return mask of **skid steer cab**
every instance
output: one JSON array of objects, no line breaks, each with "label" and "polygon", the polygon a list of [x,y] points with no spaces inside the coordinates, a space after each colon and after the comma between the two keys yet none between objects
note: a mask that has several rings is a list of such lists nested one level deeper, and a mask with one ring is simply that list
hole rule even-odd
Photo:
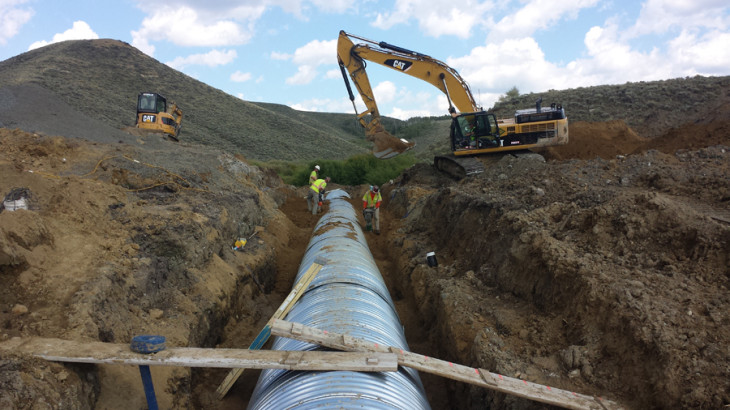
[{"label": "skid steer cab", "polygon": [[148,92],[139,93],[137,107],[136,127],[153,132],[164,134],[177,141],[181,126],[182,116],[182,110],[173,102],[168,106],[167,99],[160,94]]}]

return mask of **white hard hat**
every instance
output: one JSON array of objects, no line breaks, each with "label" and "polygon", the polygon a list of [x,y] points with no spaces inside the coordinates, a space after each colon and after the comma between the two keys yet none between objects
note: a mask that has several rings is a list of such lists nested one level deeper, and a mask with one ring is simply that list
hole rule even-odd
[{"label": "white hard hat", "polygon": [[318,172],[320,170],[320,166],[319,165],[315,165],[314,169],[315,168]]}]

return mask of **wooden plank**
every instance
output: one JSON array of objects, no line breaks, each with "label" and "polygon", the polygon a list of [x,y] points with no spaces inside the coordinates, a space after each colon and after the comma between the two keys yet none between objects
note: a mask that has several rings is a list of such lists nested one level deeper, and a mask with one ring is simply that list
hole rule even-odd
[{"label": "wooden plank", "polygon": [[413,368],[423,372],[429,373],[468,383],[504,393],[570,409],[618,409],[623,408],[616,403],[599,397],[594,397],[501,375],[484,370],[453,363],[406,351],[393,347],[381,345],[347,335],[337,334],[310,327],[281,320],[275,320],[271,330],[273,335],[290,338],[344,351],[354,351],[391,352],[397,355],[399,365]]},{"label": "wooden plank", "polygon": [[235,349],[182,348],[169,348],[153,354],[142,354],[131,351],[128,344],[117,344],[98,342],[82,342],[56,339],[40,338],[21,339],[17,338],[0,344],[0,350],[28,354],[51,361],[105,364],[123,364],[132,365],[231,368],[302,370],[309,371],[343,370],[376,372],[397,370],[397,359],[395,354],[385,354],[373,352],[356,352],[286,351]]},{"label": "wooden plank", "polygon": [[[326,262],[320,258],[316,258],[312,264],[300,279],[286,298],[249,347],[250,350],[257,350],[262,348],[271,335],[270,329],[274,321],[285,317],[307,288]],[[234,368],[228,374],[216,391],[216,397],[221,401],[241,375],[244,369],[240,368]]]}]

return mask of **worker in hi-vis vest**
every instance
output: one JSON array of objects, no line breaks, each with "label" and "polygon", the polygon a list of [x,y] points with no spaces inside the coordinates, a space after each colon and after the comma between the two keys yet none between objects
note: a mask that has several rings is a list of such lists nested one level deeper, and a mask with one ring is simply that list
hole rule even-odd
[{"label": "worker in hi-vis vest", "polygon": [[309,180],[309,185],[311,186],[318,178],[318,174],[320,170],[320,166],[319,165],[315,165],[313,170],[310,175]]},{"label": "worker in hi-vis vest", "polygon": [[373,225],[375,233],[378,235],[380,234],[380,226],[379,209],[382,201],[382,197],[379,191],[379,187],[376,185],[370,187],[363,197],[363,214],[366,218],[367,223],[367,213],[372,213]]},{"label": "worker in hi-vis vest", "polygon": [[312,212],[313,216],[317,214],[319,209],[319,203],[324,195],[326,186],[330,180],[329,176],[324,179],[317,179],[310,187],[307,198],[308,210]]}]

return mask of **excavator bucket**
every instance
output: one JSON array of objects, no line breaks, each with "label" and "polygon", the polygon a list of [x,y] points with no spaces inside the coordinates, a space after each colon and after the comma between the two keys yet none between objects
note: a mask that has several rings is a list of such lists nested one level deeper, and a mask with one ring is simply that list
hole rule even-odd
[{"label": "excavator bucket", "polygon": [[415,142],[409,142],[404,139],[401,139],[394,136],[386,131],[382,130],[367,136],[368,140],[372,141],[374,145],[373,150],[373,155],[379,159],[386,159],[394,157],[406,151],[411,149],[415,146]]}]

